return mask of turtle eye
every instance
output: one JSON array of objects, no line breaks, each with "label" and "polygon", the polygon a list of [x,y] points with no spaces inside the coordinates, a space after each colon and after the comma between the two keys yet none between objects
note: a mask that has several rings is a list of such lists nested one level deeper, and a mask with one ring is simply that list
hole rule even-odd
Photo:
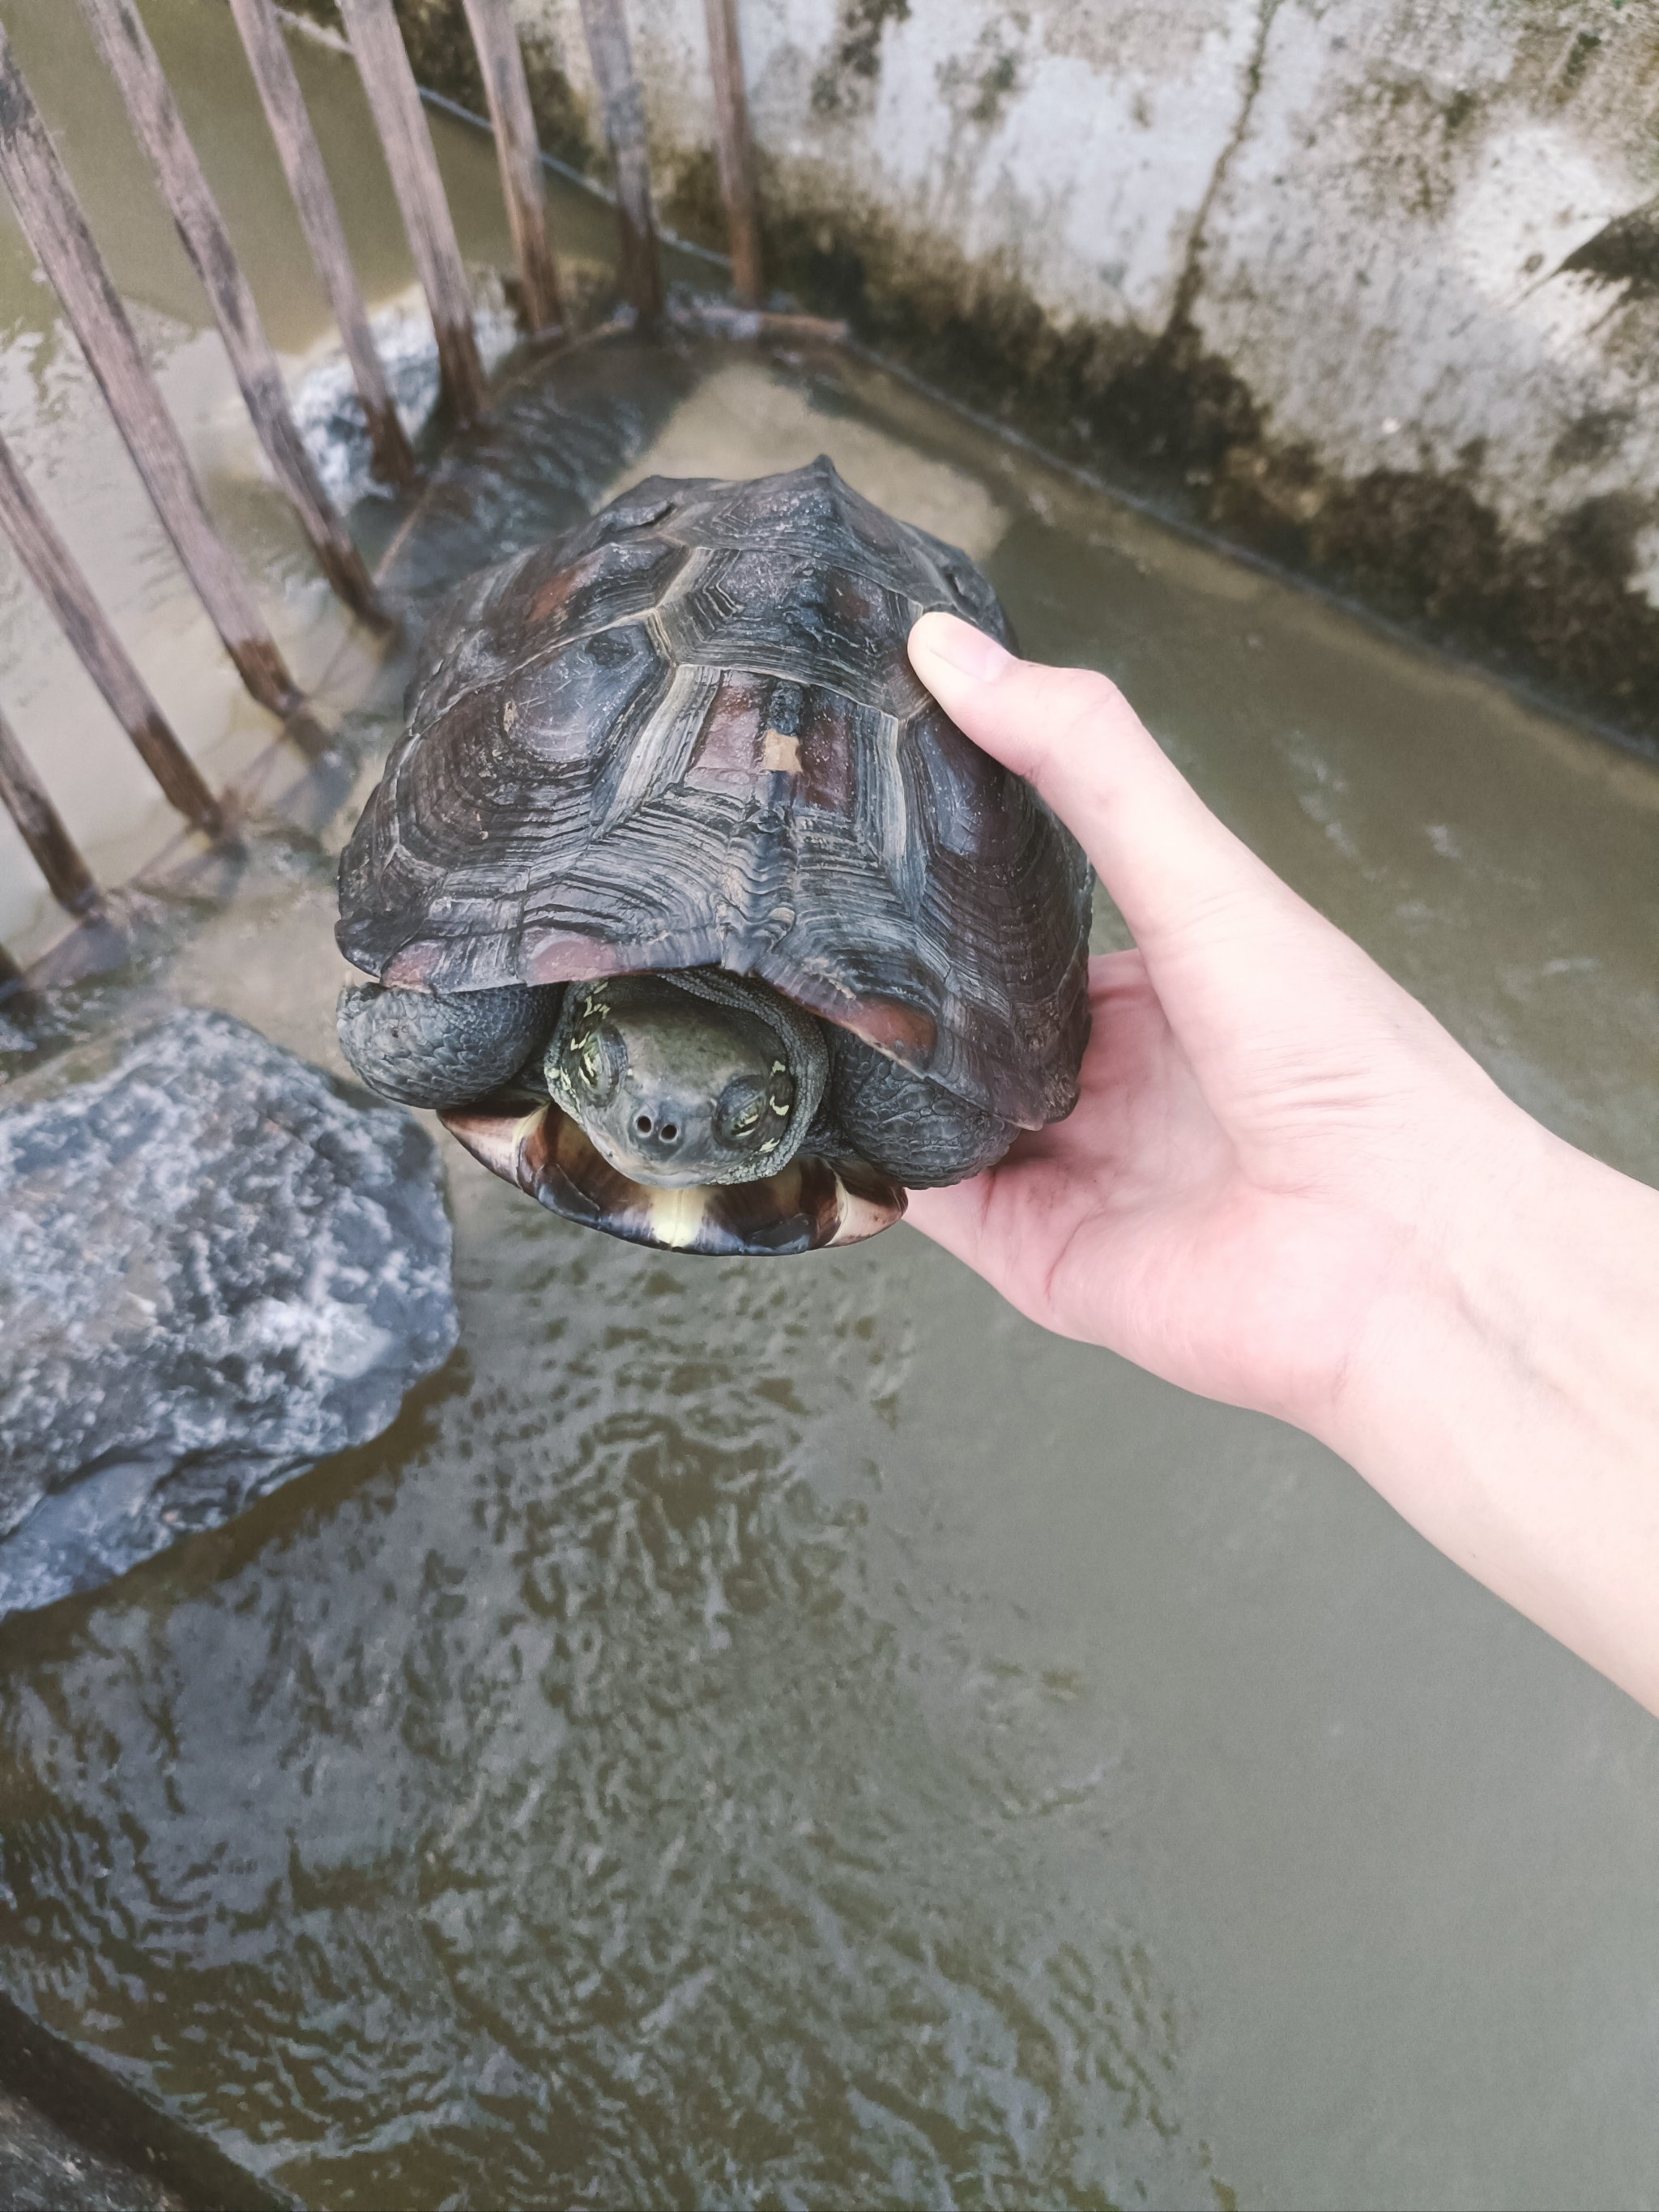
[{"label": "turtle eye", "polygon": [[592,1024],[576,1029],[564,1047],[563,1060],[566,1079],[578,1097],[597,1106],[607,1103],[616,1091],[621,1075],[623,1054],[620,1041],[610,1027]]},{"label": "turtle eye", "polygon": [[767,1089],[751,1079],[738,1077],[726,1085],[719,1102],[714,1117],[716,1132],[726,1143],[742,1146],[752,1144],[762,1133],[767,1115]]}]

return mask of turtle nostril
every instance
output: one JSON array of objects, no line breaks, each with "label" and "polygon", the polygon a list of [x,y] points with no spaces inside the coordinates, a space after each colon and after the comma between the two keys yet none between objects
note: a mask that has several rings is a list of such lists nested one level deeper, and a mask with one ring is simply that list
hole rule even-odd
[{"label": "turtle nostril", "polygon": [[636,1118],[635,1126],[639,1134],[649,1136],[652,1127],[651,1117],[645,1114],[641,1114]]},{"label": "turtle nostril", "polygon": [[671,1122],[662,1124],[659,1133],[662,1141],[671,1145],[677,1139],[678,1133],[678,1126]]}]

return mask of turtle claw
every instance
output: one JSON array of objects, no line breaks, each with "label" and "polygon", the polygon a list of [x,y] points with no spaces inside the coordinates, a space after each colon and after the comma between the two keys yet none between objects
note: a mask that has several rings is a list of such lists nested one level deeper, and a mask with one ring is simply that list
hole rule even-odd
[{"label": "turtle claw", "polygon": [[630,1180],[603,1158],[577,1122],[545,1096],[508,1086],[471,1105],[441,1110],[441,1122],[476,1159],[560,1216],[629,1241],[665,1249],[725,1256],[792,1254],[861,1242],[902,1218],[907,1202],[904,1188],[863,1161],[799,1154],[775,1176],[747,1182],[679,1188],[654,1188]]}]

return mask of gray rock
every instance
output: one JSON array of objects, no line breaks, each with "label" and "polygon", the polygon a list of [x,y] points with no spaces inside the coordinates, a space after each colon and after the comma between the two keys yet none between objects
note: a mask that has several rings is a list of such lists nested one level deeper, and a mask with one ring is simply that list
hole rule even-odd
[{"label": "gray rock", "polygon": [[450,1278],[451,1237],[434,1146],[402,1110],[354,1103],[324,1073],[226,1015],[185,1011],[135,1040],[107,1074],[0,1115],[0,1616],[94,1587],[190,1533],[219,1525],[315,1460],[371,1438],[389,1425],[410,1385],[445,1360],[459,1333]]},{"label": "gray rock", "polygon": [[129,2166],[84,2147],[38,2109],[0,2088],[0,2202],[17,2212],[185,2212],[183,2200]]}]

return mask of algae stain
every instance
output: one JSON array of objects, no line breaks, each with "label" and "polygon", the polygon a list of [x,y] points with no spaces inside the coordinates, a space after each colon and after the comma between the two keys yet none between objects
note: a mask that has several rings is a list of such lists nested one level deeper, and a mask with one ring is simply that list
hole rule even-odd
[{"label": "algae stain", "polygon": [[669,150],[659,165],[655,185],[662,216],[679,237],[717,252],[724,252],[727,242],[726,217],[716,156],[713,148],[679,147]]},{"label": "algae stain", "polygon": [[874,84],[880,70],[880,50],[886,25],[910,19],[910,0],[842,0],[832,53],[814,77],[811,95],[812,112],[827,119],[866,112],[872,103]]},{"label": "algae stain", "polygon": [[1601,36],[1598,32],[1585,30],[1580,32],[1574,40],[1561,73],[1562,88],[1568,93],[1577,90],[1595,55],[1603,43]]},{"label": "algae stain", "polygon": [[1623,285],[1626,301],[1659,293],[1659,201],[1647,203],[1609,222],[1563,260],[1559,273],[1583,275],[1599,283]]},{"label": "algae stain", "polygon": [[970,119],[988,126],[997,121],[1007,100],[1018,86],[1018,64],[1012,56],[1003,54],[983,72],[979,81],[978,96],[969,111]]},{"label": "algae stain", "polygon": [[1629,406],[1588,410],[1560,433],[1552,446],[1550,458],[1553,466],[1563,469],[1594,466],[1607,459],[1636,423],[1636,410]]}]

